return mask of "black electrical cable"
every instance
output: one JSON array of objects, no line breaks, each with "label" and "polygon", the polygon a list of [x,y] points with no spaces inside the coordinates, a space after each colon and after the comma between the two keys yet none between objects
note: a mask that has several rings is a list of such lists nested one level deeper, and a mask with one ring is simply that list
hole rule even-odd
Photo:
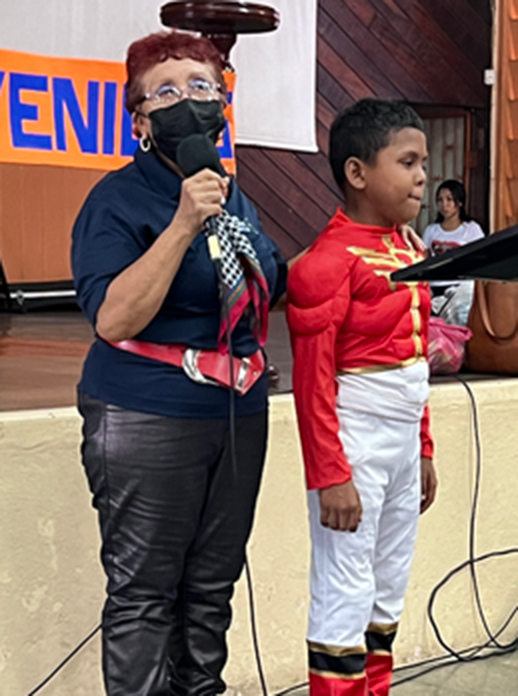
[{"label": "black electrical cable", "polygon": [[[476,457],[476,467],[474,489],[469,528],[469,558],[451,570],[432,590],[427,607],[427,615],[438,641],[448,654],[399,667],[394,670],[394,674],[422,667],[427,667],[417,673],[393,682],[392,688],[418,679],[435,670],[456,664],[460,661],[465,662],[488,659],[495,656],[512,653],[518,649],[518,637],[504,645],[497,640],[518,613],[518,604],[512,611],[499,629],[493,633],[490,628],[484,610],[475,565],[491,558],[502,557],[518,553],[518,548],[511,548],[488,553],[478,557],[475,555],[476,535],[476,523],[480,490],[482,459],[478,411],[474,394],[467,382],[461,376],[455,376],[465,388],[470,398],[473,422]],[[452,578],[466,567],[470,567],[470,573],[475,593],[477,610],[488,639],[485,643],[456,651],[444,640],[433,613],[433,606],[438,593]],[[307,685],[307,681],[278,693],[274,696],[283,696]],[[488,650],[491,646],[495,648],[488,653],[481,655],[482,651]]]},{"label": "black electrical cable", "polygon": [[253,580],[252,580],[250,564],[247,556],[245,554],[245,572],[246,576],[249,606],[251,629],[254,652],[259,679],[263,696],[268,696],[268,692],[261,656],[258,637],[257,623],[255,613],[255,603],[253,589]]},{"label": "black electrical cable", "polygon": [[[518,548],[513,547],[505,550],[493,552],[477,557],[475,552],[476,540],[476,521],[480,489],[482,462],[479,421],[476,401],[473,391],[467,382],[461,376],[456,376],[458,381],[463,385],[468,394],[471,404],[476,454],[476,467],[474,489],[469,531],[469,559],[450,571],[447,575],[434,589],[431,594],[427,609],[428,617],[438,641],[447,652],[458,660],[468,661],[482,650],[493,645],[499,650],[507,650],[515,646],[516,640],[506,644],[501,643],[496,639],[510,623],[518,611],[518,606],[515,607],[502,627],[495,633],[491,631],[483,608],[478,579],[476,572],[476,564],[491,558],[505,556],[518,553]],[[465,568],[469,567],[473,586],[478,614],[488,639],[487,643],[473,648],[473,656],[466,656],[455,650],[444,640],[433,615],[433,608],[436,596],[441,588],[455,575]]]},{"label": "black electrical cable", "polygon": [[276,693],[272,696],[286,696],[286,695],[299,690],[308,686],[309,686],[309,682],[307,681],[298,684]]},{"label": "black electrical cable", "polygon": [[[499,629],[493,633],[490,628],[484,610],[475,565],[492,558],[518,554],[518,546],[498,551],[490,552],[479,557],[475,556],[476,532],[476,521],[480,488],[482,459],[478,413],[475,396],[471,388],[464,379],[456,375],[457,380],[463,385],[469,395],[472,411],[476,456],[476,467],[474,489],[469,529],[469,558],[452,569],[432,590],[427,607],[427,615],[437,640],[448,654],[399,667],[394,670],[394,674],[421,667],[428,666],[425,670],[393,682],[392,688],[418,679],[435,670],[461,662],[468,662],[485,659],[518,651],[518,637],[506,644],[502,644],[497,640],[518,613],[517,604]],[[470,573],[474,589],[478,614],[488,638],[486,643],[456,651],[443,638],[433,613],[434,603],[439,592],[452,578],[466,567],[470,567]],[[229,409],[229,427],[231,459],[234,473],[237,474],[236,440],[235,433],[235,405],[233,352],[230,331],[230,317],[225,286],[222,282],[220,265],[215,263],[220,283],[223,310],[227,324],[228,334],[230,382]],[[268,696],[268,692],[259,645],[252,577],[249,561],[245,554],[245,572],[247,585],[252,637],[255,658],[263,696]],[[99,624],[90,634],[83,639],[51,673],[26,696],[34,696],[94,637],[101,627]],[[307,686],[309,682],[303,682],[274,694],[274,696],[285,696]],[[492,646],[496,647],[485,655],[478,654]]]},{"label": "black electrical cable", "polygon": [[[450,655],[445,655],[431,660],[412,664],[399,668],[395,669],[394,674],[404,669],[416,668],[434,660],[442,660],[442,664],[436,664],[418,672],[417,674],[402,678],[392,683],[391,688],[394,688],[402,684],[417,680],[430,673],[439,669],[458,664],[459,661]],[[505,655],[516,651],[518,647],[518,642],[513,647],[505,650],[498,649],[484,655],[478,655],[469,661],[479,661]],[[461,653],[466,651],[460,651]]]},{"label": "black electrical cable", "polygon": [[57,674],[97,633],[101,628],[101,624],[100,624],[88,634],[67,656],[66,658],[33,689],[29,692],[27,696],[33,696],[36,694],[54,678]]},{"label": "black electrical cable", "polygon": [[[433,614],[433,605],[438,592],[459,572],[465,568],[477,563],[482,562],[490,558],[505,556],[518,553],[518,549],[512,548],[504,550],[488,553],[479,557],[471,558],[460,564],[450,571],[434,588],[430,596],[428,607],[428,616],[436,637],[438,641],[447,652],[458,661],[470,661],[480,652],[493,644],[497,646],[496,654],[500,651],[506,651],[510,649],[515,649],[518,638],[505,645],[501,645],[495,640],[508,626],[518,612],[518,606],[514,608],[504,623],[496,633],[490,637],[486,643],[468,648],[461,651],[456,651],[443,639]],[[464,653],[472,653],[472,655],[464,656]]]},{"label": "black electrical cable", "polygon": [[481,621],[487,636],[494,645],[501,649],[505,649],[505,646],[500,645],[496,639],[492,634],[483,609],[476,569],[476,556],[475,552],[476,538],[476,521],[480,491],[481,471],[482,460],[478,411],[475,398],[471,388],[463,379],[459,378],[458,379],[467,391],[471,403],[476,452],[476,473],[472,508],[470,520],[469,543],[469,562],[470,573],[474,589],[477,608]]},{"label": "black electrical cable", "polygon": [[[393,672],[398,673],[402,671],[427,665],[432,665],[414,675],[399,680],[393,683],[393,687],[419,678],[439,668],[460,662],[470,662],[513,652],[518,649],[518,637],[506,644],[500,643],[497,639],[507,628],[518,613],[518,604],[511,612],[500,628],[494,634],[490,628],[484,610],[476,570],[476,565],[491,558],[502,557],[518,553],[518,548],[513,547],[498,551],[490,552],[479,557],[475,556],[476,536],[476,523],[480,490],[482,463],[482,457],[478,411],[475,397],[473,391],[467,382],[460,375],[455,375],[456,379],[461,383],[466,390],[470,399],[473,423],[476,457],[476,466],[473,499],[470,517],[469,534],[469,556],[467,560],[453,568],[432,590],[427,607],[427,615],[438,642],[449,654],[397,668]],[[473,584],[478,615],[488,639],[485,643],[456,651],[446,642],[441,633],[433,612],[434,603],[439,592],[451,579],[468,566]],[[479,654],[493,647],[490,652],[483,655]]]},{"label": "black electrical cable", "polygon": [[[458,660],[449,654],[447,654],[415,662],[399,666],[394,669],[394,673],[398,673],[415,669],[421,667],[435,664],[437,668],[458,663]],[[480,646],[474,646],[469,648],[465,648],[459,651],[461,655],[480,649]],[[504,654],[497,651],[475,658],[480,659],[493,656],[499,654]],[[420,676],[428,672],[421,672],[419,675]],[[509,650],[509,652],[513,652],[514,648]],[[438,663],[445,663],[443,664],[437,664]]]}]

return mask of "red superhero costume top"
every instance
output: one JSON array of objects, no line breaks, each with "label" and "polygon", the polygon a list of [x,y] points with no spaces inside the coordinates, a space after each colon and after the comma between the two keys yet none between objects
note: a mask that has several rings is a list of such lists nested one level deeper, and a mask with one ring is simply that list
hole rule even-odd
[{"label": "red superhero costume top", "polygon": [[[429,287],[423,284],[393,284],[389,277],[393,271],[421,260],[422,256],[407,247],[396,230],[354,223],[339,209],[310,249],[290,270],[288,282],[288,316],[294,359],[293,382],[308,488],[322,488],[345,482],[351,478],[351,469],[339,438],[339,424],[336,408],[336,374],[359,373],[408,366],[427,357],[427,329],[430,312]],[[431,458],[433,451],[427,406],[421,422],[421,455]]]}]

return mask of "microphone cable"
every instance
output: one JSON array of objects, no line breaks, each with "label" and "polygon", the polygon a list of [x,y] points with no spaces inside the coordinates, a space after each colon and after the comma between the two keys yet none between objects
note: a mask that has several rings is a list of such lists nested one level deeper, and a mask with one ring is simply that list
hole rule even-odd
[{"label": "microphone cable", "polygon": [[[210,217],[206,224],[209,255],[214,264],[217,273],[222,314],[227,322],[227,332],[229,359],[230,394],[229,399],[229,429],[231,464],[234,476],[234,481],[237,482],[236,429],[233,351],[231,336],[230,313],[228,298],[228,289],[223,280],[221,247],[216,231],[212,226],[213,221]],[[206,135],[194,134],[183,139],[178,147],[176,160],[181,170],[187,178],[204,168],[208,168],[222,175],[222,170],[220,156],[213,142]],[[245,551],[245,566],[250,612],[251,628],[256,662],[263,696],[268,696],[260,652],[255,614],[252,579],[249,562]]]},{"label": "microphone cable", "polygon": [[[223,279],[221,259],[221,248],[216,234],[209,234],[208,239],[209,254],[214,264],[217,274],[222,311],[222,315],[226,321],[229,364],[230,385],[229,392],[229,433],[231,464],[234,476],[234,483],[236,483],[238,474],[236,444],[235,381],[233,358],[234,359],[231,333],[230,308],[228,298],[228,289]],[[245,549],[245,558],[244,562],[252,640],[255,660],[260,683],[263,696],[268,696],[268,691],[264,671],[259,643],[258,630],[255,608],[255,601],[253,583],[249,559]]]}]

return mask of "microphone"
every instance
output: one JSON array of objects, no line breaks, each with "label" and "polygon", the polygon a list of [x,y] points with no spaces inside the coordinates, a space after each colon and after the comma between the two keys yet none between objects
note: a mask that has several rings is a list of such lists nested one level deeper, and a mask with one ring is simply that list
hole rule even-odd
[{"label": "microphone", "polygon": [[182,139],[178,145],[176,153],[176,162],[185,177],[190,177],[205,168],[210,169],[220,175],[224,173],[217,148],[213,142],[207,135],[201,134],[192,134]]},{"label": "microphone", "polygon": [[[221,175],[224,174],[218,151],[214,143],[207,135],[201,134],[192,134],[181,140],[177,148],[176,155],[176,162],[185,177],[190,177],[202,170],[207,168]],[[216,222],[217,216],[211,216],[206,221],[209,231],[207,242],[211,260],[221,262],[222,254],[216,230]]]}]

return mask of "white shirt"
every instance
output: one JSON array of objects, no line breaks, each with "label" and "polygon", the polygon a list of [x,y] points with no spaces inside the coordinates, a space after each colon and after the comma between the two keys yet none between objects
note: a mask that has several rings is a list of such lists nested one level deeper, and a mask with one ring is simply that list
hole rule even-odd
[{"label": "white shirt", "polygon": [[[440,223],[434,223],[426,227],[423,236],[423,240],[428,249],[430,249],[433,256],[440,254],[455,248],[484,237],[484,234],[479,224],[473,221],[464,221],[455,230],[447,231],[443,229]],[[458,286],[461,282],[443,281],[434,281],[430,283],[430,287],[439,287]]]},{"label": "white shirt", "polygon": [[434,223],[426,227],[423,236],[423,240],[426,246],[431,250],[433,255],[436,255],[484,237],[484,234],[479,224],[473,220],[462,222],[460,226],[454,230],[448,231],[444,230],[440,223]]}]

